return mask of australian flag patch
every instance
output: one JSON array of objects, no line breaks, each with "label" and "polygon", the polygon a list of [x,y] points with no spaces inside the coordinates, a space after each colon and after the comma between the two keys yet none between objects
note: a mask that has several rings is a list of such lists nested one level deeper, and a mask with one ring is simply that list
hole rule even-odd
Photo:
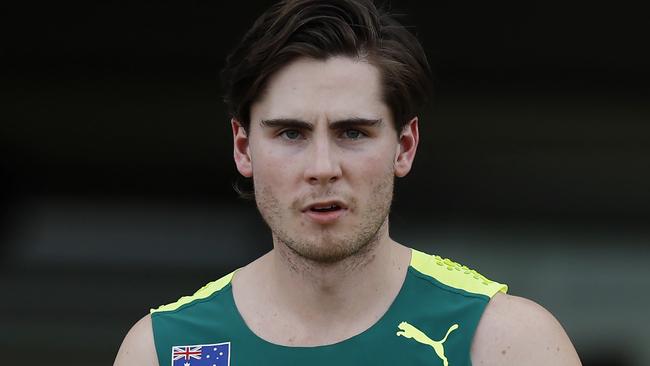
[{"label": "australian flag patch", "polygon": [[172,346],[172,366],[230,366],[230,342],[226,342],[224,343],[199,345],[177,346]]}]

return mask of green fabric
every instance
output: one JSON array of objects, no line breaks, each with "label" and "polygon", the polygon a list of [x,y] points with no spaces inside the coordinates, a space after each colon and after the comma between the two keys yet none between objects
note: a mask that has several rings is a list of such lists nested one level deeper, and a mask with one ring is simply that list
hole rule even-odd
[{"label": "green fabric", "polygon": [[[397,297],[385,315],[373,326],[359,335],[332,345],[313,347],[290,347],[274,345],[256,336],[245,324],[235,306],[230,283],[207,298],[196,300],[173,311],[152,312],[152,319],[156,349],[160,365],[172,365],[172,347],[230,342],[230,365],[236,366],[279,365],[312,365],[316,366],[347,365],[446,365],[433,347],[404,336],[397,336],[400,323],[406,322],[418,329],[432,340],[439,341],[451,330],[443,345],[449,366],[471,365],[470,348],[474,333],[489,297],[446,286],[435,279],[409,267],[405,281]],[[457,329],[450,329],[454,324],[458,325]]]}]

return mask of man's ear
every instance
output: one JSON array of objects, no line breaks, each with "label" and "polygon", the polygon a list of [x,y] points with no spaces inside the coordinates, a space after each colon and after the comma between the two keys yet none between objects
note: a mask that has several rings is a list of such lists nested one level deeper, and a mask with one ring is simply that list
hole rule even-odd
[{"label": "man's ear", "polygon": [[407,175],[411,169],[416,153],[419,140],[418,121],[418,117],[414,117],[400,130],[399,143],[397,147],[394,165],[395,173],[396,177],[403,177]]},{"label": "man's ear", "polygon": [[233,136],[234,154],[234,159],[237,169],[241,175],[248,178],[252,177],[252,163],[249,146],[248,134],[241,122],[232,117],[231,122]]}]

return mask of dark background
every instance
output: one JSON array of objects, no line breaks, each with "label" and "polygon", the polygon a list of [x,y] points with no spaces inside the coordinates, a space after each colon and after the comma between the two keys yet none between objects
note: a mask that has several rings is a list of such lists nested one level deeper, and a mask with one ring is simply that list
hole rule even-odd
[{"label": "dark background", "polygon": [[[252,203],[239,200],[230,186],[237,176],[233,163],[228,118],[221,102],[218,74],[226,54],[270,2],[113,1],[2,4],[1,84],[0,147],[0,346],[4,362],[18,362],[27,352],[32,363],[79,365],[111,363],[128,328],[152,307],[170,302],[270,250],[270,238]],[[421,39],[434,70],[436,98],[421,117],[421,144],[412,174],[398,181],[390,228],[395,239],[419,249],[451,257],[509,285],[513,294],[529,297],[551,310],[565,327],[586,365],[650,365],[648,326],[650,237],[650,53],[646,44],[650,34],[646,13],[623,2],[605,4],[549,1],[487,3],[392,1],[392,7]]]}]

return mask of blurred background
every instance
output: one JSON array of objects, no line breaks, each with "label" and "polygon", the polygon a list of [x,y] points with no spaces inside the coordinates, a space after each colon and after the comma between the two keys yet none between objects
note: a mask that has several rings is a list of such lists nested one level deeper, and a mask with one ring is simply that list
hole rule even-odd
[{"label": "blurred background", "polygon": [[[200,1],[16,2],[2,6],[7,21],[2,22],[0,104],[0,351],[6,365],[26,360],[53,365],[110,365],[127,330],[152,307],[171,302],[253,259],[272,248],[269,234],[252,203],[238,199],[231,186],[237,175],[234,167],[228,120],[221,98],[218,74],[226,54],[271,1],[208,2]],[[531,298],[553,312],[567,330],[586,366],[650,365],[650,294],[650,64],[648,14],[620,2],[601,5],[554,1],[497,2],[393,1],[391,6],[421,39],[434,69],[436,98],[421,118],[421,144],[412,174],[398,182],[390,229],[394,238],[415,248],[455,259],[511,286],[510,293]]]}]

